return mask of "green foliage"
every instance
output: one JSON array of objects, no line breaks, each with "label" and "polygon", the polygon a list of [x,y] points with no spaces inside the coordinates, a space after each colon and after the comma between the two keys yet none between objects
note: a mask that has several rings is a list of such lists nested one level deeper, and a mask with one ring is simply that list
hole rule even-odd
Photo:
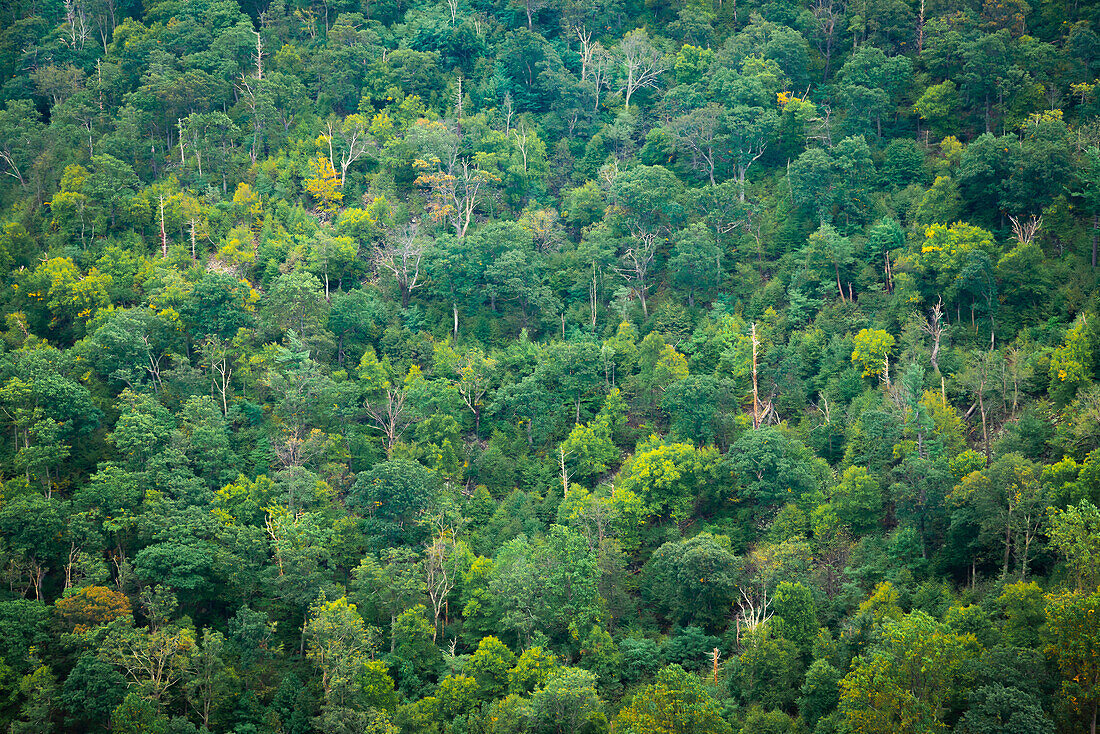
[{"label": "green foliage", "polygon": [[697,624],[712,630],[719,627],[736,595],[736,559],[732,552],[728,537],[702,533],[684,541],[666,543],[655,552],[645,567],[646,583],[643,588],[646,598],[659,610],[672,620],[682,624]]},{"label": "green foliage", "polygon": [[689,732],[696,734],[726,734],[731,731],[728,723],[722,719],[717,703],[697,677],[684,671],[679,665],[669,665],[659,672],[655,683],[638,691],[630,704],[621,710],[615,720],[615,730],[633,733],[665,731]]},{"label": "green foliage", "polygon": [[717,472],[718,452],[711,448],[697,449],[690,444],[678,443],[667,444],[659,442],[654,436],[648,444],[644,444],[634,456],[624,465],[620,474],[621,487],[641,497],[650,515],[682,522],[689,517],[699,497]]},{"label": "green foliage", "polygon": [[864,377],[882,375],[888,368],[888,359],[895,342],[894,337],[886,331],[877,329],[862,329],[855,335],[854,342],[855,347],[850,360],[860,368]]},{"label": "green foliage", "polygon": [[322,597],[311,609],[311,615],[306,628],[306,634],[309,640],[308,657],[321,669],[324,694],[329,705],[343,705],[351,695],[364,663],[363,658],[369,656],[373,650],[374,643],[372,631],[366,627],[354,604],[349,604],[345,596],[329,603]]},{"label": "green foliage", "polygon": [[884,624],[879,643],[865,656],[856,657],[851,671],[841,682],[840,708],[850,727],[861,727],[868,731],[928,731],[940,727],[952,701],[963,693],[967,674],[966,660],[977,652],[978,646],[973,636],[955,634],[924,613],[919,611]]},{"label": "green foliage", "polygon": [[1063,701],[1071,711],[1081,714],[1085,720],[1095,721],[1100,703],[1100,648],[1097,644],[1096,608],[1100,600],[1100,591],[1087,596],[1081,592],[1065,592],[1048,598],[1046,625],[1044,629],[1045,651],[1062,676],[1061,695]]},{"label": "green foliage", "polygon": [[800,681],[804,672],[804,665],[797,645],[773,632],[771,624],[763,624],[744,635],[744,646],[737,659],[735,675],[731,680],[731,691],[745,704],[755,703],[770,709],[780,708],[793,711]]},{"label": "green foliage", "polygon": [[1100,47],[1091,3],[793,3],[508,1],[504,3],[13,1],[0,11],[0,673],[0,727],[14,731],[508,732],[1082,731],[1093,727],[1088,602],[1100,579],[1100,380],[1097,281],[1100,234]]},{"label": "green foliage", "polygon": [[1071,506],[1062,512],[1057,512],[1052,516],[1050,535],[1052,544],[1064,557],[1070,569],[1079,591],[1094,588],[1100,575],[1100,515],[1100,511],[1087,500],[1083,500],[1078,506]]}]

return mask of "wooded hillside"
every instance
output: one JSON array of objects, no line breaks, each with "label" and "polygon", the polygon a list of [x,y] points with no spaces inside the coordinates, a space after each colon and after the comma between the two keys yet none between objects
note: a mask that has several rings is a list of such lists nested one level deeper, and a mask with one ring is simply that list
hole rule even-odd
[{"label": "wooded hillside", "polygon": [[1100,302],[1097,297],[1100,223],[1100,5],[1053,0],[463,0],[6,0],[0,10],[0,726],[15,732],[506,734],[1096,732],[1100,688]]}]

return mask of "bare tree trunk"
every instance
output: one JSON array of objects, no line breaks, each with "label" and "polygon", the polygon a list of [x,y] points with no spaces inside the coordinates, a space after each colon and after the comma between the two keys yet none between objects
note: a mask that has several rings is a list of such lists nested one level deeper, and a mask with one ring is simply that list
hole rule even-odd
[{"label": "bare tree trunk", "polygon": [[160,231],[162,247],[162,257],[167,259],[168,251],[168,247],[164,219],[164,199],[163,194],[159,194],[159,209]]},{"label": "bare tree trunk", "polygon": [[559,446],[560,457],[559,455],[559,461],[561,476],[563,487],[563,502],[568,499],[569,483],[569,478],[565,462],[566,455],[564,449],[564,443]]},{"label": "bare tree trunk", "polygon": [[985,377],[983,368],[983,374],[979,389],[979,404],[982,422],[983,440],[987,467],[991,461],[991,454],[987,422],[987,417],[985,408],[983,395],[984,391]]},{"label": "bare tree trunk", "polygon": [[760,406],[758,388],[758,363],[757,359],[759,342],[756,335],[756,325],[754,321],[751,330],[752,358],[752,379],[753,401],[753,428],[758,429],[760,425]]}]

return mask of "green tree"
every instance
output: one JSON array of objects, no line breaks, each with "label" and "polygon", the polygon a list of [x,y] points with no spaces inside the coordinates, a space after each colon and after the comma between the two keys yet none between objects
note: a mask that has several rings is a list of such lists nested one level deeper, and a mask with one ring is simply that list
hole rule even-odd
[{"label": "green tree", "polygon": [[965,734],[993,734],[997,732],[1008,734],[1052,734],[1055,730],[1054,724],[1046,714],[1035,696],[1020,689],[995,684],[975,690],[970,697],[970,705],[955,729]]},{"label": "green tree", "polygon": [[1051,518],[1050,540],[1053,547],[1057,549],[1067,562],[1079,591],[1085,591],[1096,587],[1100,582],[1100,510],[1087,500],[1082,500],[1078,505],[1069,507],[1062,511],[1055,511]]},{"label": "green tree", "polygon": [[420,521],[428,517],[436,501],[441,487],[438,476],[421,465],[406,459],[395,459],[376,464],[371,470],[360,474],[348,495],[348,505],[361,510],[367,518],[374,534],[391,544],[417,545],[426,539],[427,527]]},{"label": "green tree", "polygon": [[22,188],[26,188],[31,167],[35,159],[41,151],[42,139],[44,128],[34,104],[30,99],[9,100],[0,114],[0,160],[4,165],[4,173],[16,179]]},{"label": "green tree", "polygon": [[596,689],[596,677],[594,673],[577,668],[565,667],[552,672],[544,685],[536,690],[531,696],[532,731],[553,734],[563,734],[575,732],[581,734],[597,734],[607,730],[607,721],[602,702]]},{"label": "green tree", "polygon": [[896,621],[887,621],[882,628],[879,643],[865,655],[858,656],[853,662],[851,671],[841,682],[840,709],[850,727],[870,732],[925,732],[943,728],[945,716],[953,702],[966,694],[967,676],[966,660],[978,654],[978,644],[972,635],[955,634],[923,612],[917,611]]},{"label": "green tree", "polygon": [[882,375],[887,368],[887,360],[895,342],[894,337],[884,330],[876,329],[861,329],[855,337],[851,361],[863,370],[862,373],[863,377]]},{"label": "green tree", "polygon": [[344,597],[329,602],[322,596],[311,608],[305,631],[308,640],[307,655],[320,668],[322,675],[322,685],[326,701],[331,705],[342,706],[352,698],[363,665],[376,648],[376,631],[366,626],[356,607]]},{"label": "green tree", "polygon": [[80,726],[89,731],[107,731],[105,723],[109,721],[113,710],[121,704],[126,694],[126,680],[110,663],[92,654],[84,654],[78,660],[76,665],[66,678],[58,694],[58,703],[66,713],[65,720],[68,726]]},{"label": "green tree", "polygon": [[818,625],[816,609],[809,589],[801,583],[781,582],[775,591],[772,600],[773,615],[771,622],[774,633],[794,642],[805,658],[809,657],[810,650],[818,634]]},{"label": "green tree", "polygon": [[694,308],[696,296],[708,301],[715,296],[721,283],[723,275],[722,260],[722,252],[706,225],[701,222],[695,222],[676,234],[672,254],[668,264],[671,285],[686,294],[689,307]]},{"label": "green tree", "polygon": [[1050,498],[1045,491],[1036,465],[1017,454],[1007,454],[997,458],[990,467],[981,472],[974,472],[964,477],[951,496],[954,501],[972,504],[986,542],[998,537],[1003,547],[1002,560],[1002,575],[1007,577],[1011,557],[1016,556],[1021,577],[1026,577],[1032,547],[1045,520]]},{"label": "green tree", "polygon": [[678,523],[685,522],[690,516],[698,500],[716,473],[718,452],[711,448],[697,449],[689,444],[679,443],[665,444],[653,437],[649,442],[641,445],[635,455],[623,465],[619,479],[620,487],[641,497],[649,513],[654,517],[670,519]]},{"label": "green tree", "polygon": [[699,679],[676,665],[670,665],[660,670],[654,683],[639,690],[627,706],[621,709],[615,720],[615,730],[630,734],[640,734],[654,732],[680,732],[684,734],[730,734],[730,725],[722,718],[718,703],[706,690]]},{"label": "green tree", "polygon": [[504,694],[508,690],[509,671],[515,667],[517,660],[515,654],[502,642],[494,636],[489,636],[482,639],[466,666],[465,670],[474,677],[483,698],[490,700]]},{"label": "green tree", "polygon": [[780,708],[789,711],[794,709],[799,683],[805,670],[799,650],[795,643],[775,633],[770,622],[757,626],[743,636],[743,648],[737,659],[735,674],[731,679],[731,690],[746,704],[753,703],[761,705],[768,709]]},{"label": "green tree", "polygon": [[839,684],[843,675],[825,659],[816,659],[810,666],[800,689],[800,696],[797,703],[800,715],[810,727],[815,727],[820,720],[834,711],[840,701]]},{"label": "green tree", "polygon": [[390,651],[394,652],[396,644],[396,621],[398,616],[423,598],[425,588],[418,555],[407,548],[398,547],[382,550],[379,560],[368,554],[353,571],[352,592],[363,608],[375,610],[375,619],[384,620],[388,619],[391,626]]},{"label": "green tree", "polygon": [[1082,715],[1091,733],[1095,734],[1100,703],[1100,642],[1097,638],[1097,610],[1100,603],[1100,591],[1090,595],[1080,592],[1064,592],[1048,597],[1047,616],[1045,631],[1046,653],[1062,675],[1061,693],[1068,707],[1073,711]]},{"label": "green tree", "polygon": [[737,595],[736,559],[732,552],[728,537],[702,533],[687,540],[664,544],[655,552],[646,565],[644,571],[646,582],[643,588],[647,601],[674,621],[683,624],[697,624],[712,630],[720,629],[728,619],[730,607]]}]

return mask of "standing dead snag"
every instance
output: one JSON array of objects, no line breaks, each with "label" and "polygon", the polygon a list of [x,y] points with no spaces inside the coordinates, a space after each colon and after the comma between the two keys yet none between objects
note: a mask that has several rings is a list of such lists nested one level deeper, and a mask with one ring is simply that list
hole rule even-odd
[{"label": "standing dead snag", "polygon": [[638,89],[656,87],[667,66],[663,54],[652,44],[648,35],[643,28],[629,32],[624,38],[618,48],[618,58],[624,85],[620,89],[624,94],[624,106],[629,107],[631,97]]},{"label": "standing dead snag", "polygon": [[1042,225],[1044,217],[1032,215],[1029,220],[1022,221],[1009,214],[1013,234],[1017,241],[1021,245],[1027,245],[1031,244]]},{"label": "standing dead snag", "polygon": [[440,627],[440,619],[447,604],[447,596],[454,587],[458,577],[458,569],[454,567],[455,553],[458,547],[453,528],[444,524],[441,516],[434,519],[438,529],[430,545],[426,548],[424,566],[427,592],[432,605],[434,617],[433,630],[433,644],[436,640]]},{"label": "standing dead snag", "polygon": [[613,269],[630,285],[631,289],[640,299],[644,314],[648,319],[647,297],[649,286],[649,271],[654,261],[659,241],[657,233],[647,231],[637,227],[632,227],[632,244],[621,257],[619,266]]},{"label": "standing dead snag", "polygon": [[756,333],[756,323],[754,322],[751,328],[752,362],[752,380],[753,402],[753,428],[758,429],[761,423],[759,394],[758,387],[758,348],[760,343]]},{"label": "standing dead snag", "polygon": [[[429,188],[429,198],[427,208],[435,222],[449,221],[459,238],[463,238],[472,222],[476,206],[484,194],[483,189],[494,179],[490,173],[481,169],[467,158],[461,158],[448,163],[447,170],[438,167],[440,160],[435,160],[437,171],[430,173],[423,173],[415,180],[415,184]],[[422,169],[429,169],[432,165],[424,161],[417,161],[416,166]]]},{"label": "standing dead snag", "polygon": [[373,262],[377,268],[392,273],[398,285],[401,294],[402,308],[408,309],[411,291],[423,285],[420,281],[420,265],[428,243],[418,235],[418,225],[414,222],[404,227],[392,230],[388,233],[382,244],[376,248],[373,254]]},{"label": "standing dead snag", "polygon": [[740,599],[739,606],[740,610],[736,617],[736,629],[737,641],[740,642],[743,633],[751,632],[771,618],[770,603],[766,589],[762,587],[760,598],[748,592],[743,588],[739,587]]},{"label": "standing dead snag", "polygon": [[937,303],[933,308],[929,317],[921,325],[921,330],[932,337],[933,341],[933,345],[930,357],[931,364],[936,372],[940,372],[938,361],[941,339],[943,331],[943,324],[942,297],[940,297]]}]

